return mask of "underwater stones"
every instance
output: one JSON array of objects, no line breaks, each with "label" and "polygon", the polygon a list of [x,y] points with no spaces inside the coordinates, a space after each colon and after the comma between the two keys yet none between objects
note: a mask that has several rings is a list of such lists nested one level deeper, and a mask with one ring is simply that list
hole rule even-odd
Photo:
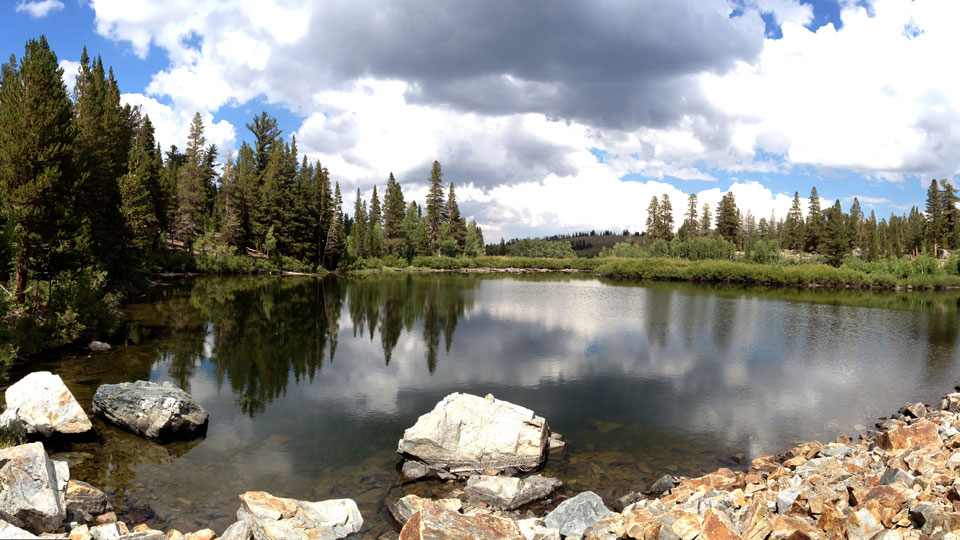
[{"label": "underwater stones", "polygon": [[584,530],[598,520],[608,517],[611,513],[604,504],[602,499],[593,492],[587,491],[564,501],[544,518],[544,523],[547,527],[559,529],[561,535],[577,537],[581,536]]},{"label": "underwater stones", "polygon": [[550,433],[545,420],[526,408],[488,396],[484,398],[467,394],[453,393],[441,400],[432,411],[421,416],[414,425],[406,430],[398,444],[398,453],[413,457],[431,466],[458,472],[489,469],[504,470],[509,468],[528,469],[536,468],[544,461]]},{"label": "underwater stones", "polygon": [[469,516],[450,511],[437,508],[428,508],[414,514],[402,529],[399,536],[401,540],[526,540],[519,527],[515,521],[488,515],[479,515]]},{"label": "underwater stones", "polygon": [[237,514],[238,520],[245,521],[249,524],[255,540],[337,540],[359,531],[363,521],[355,502],[350,499],[337,499],[318,502],[311,502],[277,497],[261,491],[251,491],[240,495],[242,505]]},{"label": "underwater stones", "polygon": [[14,526],[25,529],[36,534],[55,531],[67,516],[64,497],[69,472],[64,462],[60,465],[49,459],[41,443],[36,442],[0,450],[0,518]]},{"label": "underwater stones", "polygon": [[100,385],[93,398],[94,411],[116,425],[152,439],[184,438],[203,434],[207,429],[208,416],[206,411],[187,393],[169,383],[160,384],[143,381],[130,383],[110,384]]},{"label": "underwater stones", "polygon": [[557,479],[534,475],[523,479],[512,477],[481,475],[474,475],[469,478],[463,492],[468,500],[482,502],[500,510],[513,510],[526,504],[546,497],[561,486],[562,482]]},{"label": "underwater stones", "polygon": [[90,431],[92,426],[85,412],[59,376],[46,371],[42,371],[29,374],[7,389],[5,395],[7,407],[4,421],[10,423],[6,416],[15,417],[20,421],[28,434],[37,434],[47,437],[56,434],[78,434]]}]

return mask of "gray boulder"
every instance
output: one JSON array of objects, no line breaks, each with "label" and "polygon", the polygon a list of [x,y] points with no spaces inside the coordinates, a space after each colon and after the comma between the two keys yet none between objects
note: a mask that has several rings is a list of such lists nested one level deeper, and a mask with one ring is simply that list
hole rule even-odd
[{"label": "gray boulder", "polygon": [[55,462],[49,459],[41,443],[37,442],[0,450],[0,518],[13,526],[25,529],[35,534],[57,530],[66,516],[66,509],[64,497],[69,473],[65,462]]},{"label": "gray boulder", "polygon": [[160,384],[142,381],[132,383],[106,384],[98,388],[93,399],[93,411],[111,422],[138,434],[154,439],[181,438],[200,435],[206,431],[208,420],[208,414],[189,394],[169,383]]},{"label": "gray boulder", "polygon": [[101,353],[110,351],[112,347],[108,344],[104,342],[94,340],[89,343],[88,347],[92,352],[96,352]]},{"label": "gray boulder", "polygon": [[559,529],[561,536],[580,538],[584,531],[597,520],[605,518],[611,515],[611,511],[605,506],[602,499],[593,492],[587,491],[580,494],[563,502],[543,519],[546,527]]},{"label": "gray boulder", "polygon": [[253,536],[253,531],[249,521],[242,520],[234,523],[228,527],[220,537],[220,540],[250,540]]},{"label": "gray boulder", "polygon": [[7,407],[3,423],[9,423],[14,416],[20,421],[28,434],[38,434],[48,437],[56,433],[63,434],[75,434],[89,432],[92,428],[91,423],[80,405],[58,375],[44,371],[29,374],[7,389],[5,395]]},{"label": "gray boulder", "polygon": [[317,502],[298,501],[293,499],[275,497],[265,492],[246,492],[240,496],[242,505],[237,514],[238,520],[247,522],[251,529],[255,540],[337,540],[359,531],[363,521],[355,502],[350,499],[340,499]]},{"label": "gray boulder", "polygon": [[432,411],[421,416],[414,425],[406,430],[398,444],[398,453],[413,457],[429,465],[457,472],[512,468],[533,469],[539,466],[545,458],[550,433],[546,421],[531,410],[511,403],[495,399],[491,394],[483,398],[468,394],[452,393],[438,403]]},{"label": "gray boulder", "polygon": [[104,514],[108,508],[108,497],[103,491],[85,482],[74,480],[70,480],[66,488],[65,501],[67,509],[93,516]]},{"label": "gray boulder", "polygon": [[469,479],[464,489],[464,494],[468,500],[482,502],[502,510],[513,510],[526,504],[544,498],[563,485],[558,479],[535,475],[523,479],[512,477],[481,475],[473,475]]}]

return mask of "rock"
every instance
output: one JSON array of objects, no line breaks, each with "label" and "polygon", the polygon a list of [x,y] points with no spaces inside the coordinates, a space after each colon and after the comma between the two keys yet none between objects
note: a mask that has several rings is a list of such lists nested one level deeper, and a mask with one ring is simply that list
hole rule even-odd
[{"label": "rock", "polygon": [[247,520],[242,520],[234,523],[228,527],[220,537],[220,540],[250,540],[253,536],[253,531]]},{"label": "rock", "polygon": [[817,540],[825,537],[812,523],[800,517],[775,515],[770,521],[770,525],[771,531],[769,535],[769,540]]},{"label": "rock", "polygon": [[482,398],[467,394],[453,393],[441,400],[432,411],[420,417],[414,425],[406,430],[398,444],[398,453],[414,457],[427,464],[453,471],[481,471],[485,469],[505,469],[511,467],[530,469],[538,467],[544,460],[550,431],[545,420],[528,409],[503,401],[494,399],[492,395]]},{"label": "rock", "polygon": [[547,527],[559,529],[561,535],[577,537],[581,536],[584,530],[596,521],[607,517],[612,513],[606,507],[600,497],[593,492],[587,491],[564,501],[544,518],[544,523]]},{"label": "rock", "polygon": [[937,425],[925,419],[922,419],[911,425],[894,428],[886,431],[877,439],[877,445],[886,450],[899,450],[925,446],[933,446],[942,444],[937,429]]},{"label": "rock", "polygon": [[428,508],[420,512],[415,513],[402,529],[399,536],[400,540],[525,540],[516,522],[510,520],[488,515],[467,516],[455,512],[433,508]]},{"label": "rock", "polygon": [[90,529],[91,538],[94,540],[115,540],[120,538],[124,534],[117,523],[111,523],[94,527]]},{"label": "rock", "polygon": [[916,479],[914,476],[899,468],[888,468],[881,477],[880,482],[883,485],[889,485],[898,482],[907,487],[912,487]]},{"label": "rock", "polygon": [[116,523],[118,519],[115,512],[112,511],[95,517],[95,521],[99,524],[103,524]]},{"label": "rock", "polygon": [[512,477],[481,475],[472,475],[464,488],[464,493],[468,500],[482,502],[501,510],[513,510],[533,501],[544,498],[561,486],[562,482],[556,479],[535,475],[523,479]]},{"label": "rock", "polygon": [[104,492],[85,482],[74,480],[69,480],[66,489],[65,501],[67,509],[80,511],[92,515],[99,515],[103,514],[107,511],[108,503],[108,498]]},{"label": "rock", "polygon": [[744,540],[737,529],[726,514],[720,511],[711,508],[706,510],[703,515],[704,519],[699,536],[700,540]]},{"label": "rock", "polygon": [[596,521],[585,529],[583,533],[584,540],[618,540],[618,532],[623,526],[624,521],[622,515],[617,513],[612,513],[610,516]]},{"label": "rock", "polygon": [[646,493],[651,494],[661,494],[673,488],[678,480],[669,474],[665,474],[647,488]]},{"label": "rock", "polygon": [[39,537],[27,531],[17,527],[5,521],[0,520],[0,538],[7,539],[38,539]]},{"label": "rock", "polygon": [[803,490],[797,489],[786,489],[779,492],[776,499],[777,511],[780,514],[788,514],[790,509],[794,502]]},{"label": "rock", "polygon": [[911,405],[904,407],[900,412],[906,416],[917,419],[922,418],[926,415],[927,411],[926,407],[920,401]]},{"label": "rock", "polygon": [[864,508],[850,514],[847,518],[846,530],[848,540],[868,540],[877,533],[883,530],[883,526],[870,511]]},{"label": "rock", "polygon": [[613,501],[611,507],[617,512],[623,512],[626,508],[635,503],[644,499],[643,493],[635,492],[631,492]]},{"label": "rock", "polygon": [[76,434],[88,432],[92,429],[92,425],[80,405],[58,375],[45,371],[31,373],[7,389],[5,395],[7,410],[20,421],[28,434],[38,434],[48,437],[54,434]]},{"label": "rock", "polygon": [[242,506],[238,513],[238,520],[247,521],[253,532],[253,537],[257,540],[296,540],[301,539],[324,540],[335,540],[360,531],[363,521],[355,502],[350,499],[338,499],[319,502],[311,502],[275,497],[265,492],[246,492],[240,496]]},{"label": "rock", "polygon": [[424,463],[415,461],[408,460],[403,462],[401,469],[402,476],[407,480],[419,480],[433,475],[436,472],[430,467]]},{"label": "rock", "polygon": [[207,412],[187,393],[169,383],[159,384],[142,381],[131,383],[107,384],[99,386],[94,396],[93,404],[94,411],[114,423],[135,433],[154,439],[176,438],[204,434],[208,421]]},{"label": "rock", "polygon": [[544,526],[542,519],[536,518],[530,518],[528,519],[518,520],[516,523],[521,533],[526,540],[560,540],[560,535],[558,530]]},{"label": "rock", "polygon": [[[0,518],[14,526],[22,528],[36,534],[53,531],[57,529],[66,517],[64,494],[68,478],[63,476],[69,474],[65,463],[52,461],[48,457],[41,443],[36,442],[0,450],[0,508]],[[63,463],[59,467],[56,463]]]},{"label": "rock", "polygon": [[397,522],[402,525],[406,523],[412,515],[426,508],[435,508],[452,511],[460,511],[462,506],[460,499],[453,498],[434,500],[424,498],[411,494],[401,498],[395,503],[389,507],[390,513]]},{"label": "rock", "polygon": [[109,344],[101,341],[94,340],[89,343],[87,347],[93,352],[98,353],[109,352],[112,348]]},{"label": "rock", "polygon": [[72,528],[69,533],[68,540],[88,540],[90,536],[88,525],[84,524]]},{"label": "rock", "polygon": [[208,528],[197,531],[189,533],[185,536],[185,540],[214,540],[217,536],[215,532]]}]

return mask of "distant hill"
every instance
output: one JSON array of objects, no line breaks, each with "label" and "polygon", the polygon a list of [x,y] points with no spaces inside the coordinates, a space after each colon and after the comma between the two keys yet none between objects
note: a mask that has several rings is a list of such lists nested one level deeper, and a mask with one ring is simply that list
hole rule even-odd
[{"label": "distant hill", "polygon": [[[597,256],[603,247],[611,247],[618,242],[629,241],[639,241],[641,237],[640,233],[630,233],[626,231],[619,234],[609,231],[593,231],[568,234],[562,234],[544,237],[543,240],[554,241],[564,241],[569,242],[578,257],[592,258]],[[487,255],[493,255],[499,254],[499,245],[490,243],[487,247]],[[506,246],[515,243],[518,239],[507,241]]]}]

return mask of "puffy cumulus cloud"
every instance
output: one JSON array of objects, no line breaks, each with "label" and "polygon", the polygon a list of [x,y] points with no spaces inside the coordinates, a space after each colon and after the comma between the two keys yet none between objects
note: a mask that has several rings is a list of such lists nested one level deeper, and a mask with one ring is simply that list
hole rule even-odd
[{"label": "puffy cumulus cloud", "polygon": [[858,171],[884,178],[899,179],[905,174],[951,176],[960,170],[960,75],[943,68],[944,52],[959,48],[960,40],[951,23],[960,17],[960,4],[947,0],[875,0],[869,10],[852,2],[843,4],[841,30],[828,23],[814,32],[789,19],[782,24],[783,40],[768,40],[756,63],[742,62],[735,71],[722,75],[705,74],[702,78],[704,90],[716,107],[732,117],[732,149],[747,154],[756,149],[785,154],[789,162]]},{"label": "puffy cumulus cloud", "polygon": [[[123,103],[133,106],[139,106],[144,113],[148,115],[155,129],[156,139],[162,146],[165,151],[171,145],[177,145],[182,151],[186,146],[191,123],[196,113],[185,109],[179,109],[163,104],[151,97],[136,93],[128,93],[121,96]],[[235,150],[236,142],[236,131],[234,126],[225,120],[216,121],[211,114],[201,115],[204,123],[204,133],[207,143],[217,145],[220,151],[220,156],[224,157]]]},{"label": "puffy cumulus cloud", "polygon": [[64,9],[64,3],[59,0],[36,0],[32,1],[26,0],[20,0],[15,7],[16,13],[26,13],[32,18],[42,18],[52,13]]},{"label": "puffy cumulus cloud", "polygon": [[80,63],[64,59],[59,61],[59,66],[63,71],[62,79],[67,88],[68,92],[72,95],[80,67]]}]

